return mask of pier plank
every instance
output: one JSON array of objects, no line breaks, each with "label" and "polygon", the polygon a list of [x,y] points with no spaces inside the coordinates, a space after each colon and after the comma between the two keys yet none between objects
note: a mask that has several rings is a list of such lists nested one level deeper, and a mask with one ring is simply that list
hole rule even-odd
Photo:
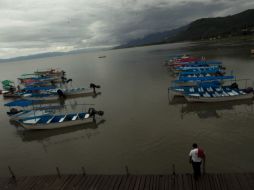
[{"label": "pier plank", "polygon": [[103,177],[100,182],[101,183],[98,183],[97,189],[103,190],[108,181],[110,181],[110,177],[112,176],[107,175],[103,175]]},{"label": "pier plank", "polygon": [[139,186],[136,186],[134,190],[143,190],[145,186],[146,176],[141,176],[140,179]]},{"label": "pier plank", "polygon": [[95,175],[93,179],[92,177],[92,180],[88,183],[86,188],[89,189],[95,189],[97,182],[100,180],[101,176],[99,175]]},{"label": "pier plank", "polygon": [[113,183],[113,190],[118,190],[120,186],[122,181],[123,181],[126,176],[118,176],[116,181],[114,185]]},{"label": "pier plank", "polygon": [[81,189],[100,190],[204,190],[202,189],[211,190],[254,190],[254,173],[228,173],[226,174],[216,173],[214,174],[206,174],[197,180],[195,180],[191,174],[160,175],[90,175],[64,175],[60,177],[55,175],[35,176],[19,177],[14,180],[11,178],[0,178],[0,189],[9,190],[77,190]]},{"label": "pier plank", "polygon": [[114,187],[119,179],[120,178],[122,177],[118,175],[112,175],[110,179],[112,180],[105,186],[104,190],[110,189],[114,189]]},{"label": "pier plank", "polygon": [[123,177],[119,186],[118,190],[124,190],[125,186],[127,183],[130,177],[131,176],[125,176],[127,175],[123,176]]},{"label": "pier plank", "polygon": [[147,175],[146,178],[144,186],[144,190],[150,190],[151,176],[152,175]]},{"label": "pier plank", "polygon": [[75,177],[75,178],[63,187],[62,190],[66,190],[70,189],[75,190],[79,189],[79,185],[85,178],[86,177],[82,175],[78,175],[76,176]]},{"label": "pier plank", "polygon": [[89,184],[95,177],[95,175],[86,175],[85,177],[78,186],[79,189],[83,189],[87,188]]}]

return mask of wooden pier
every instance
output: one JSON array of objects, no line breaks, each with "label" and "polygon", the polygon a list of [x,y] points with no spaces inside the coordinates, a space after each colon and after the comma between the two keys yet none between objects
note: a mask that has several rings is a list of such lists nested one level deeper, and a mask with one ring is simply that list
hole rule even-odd
[{"label": "wooden pier", "polygon": [[196,181],[191,174],[153,175],[55,175],[39,176],[4,178],[0,178],[0,189],[3,190],[51,190],[112,190],[254,190],[254,173],[234,173],[234,174],[219,173],[217,174],[206,174]]}]

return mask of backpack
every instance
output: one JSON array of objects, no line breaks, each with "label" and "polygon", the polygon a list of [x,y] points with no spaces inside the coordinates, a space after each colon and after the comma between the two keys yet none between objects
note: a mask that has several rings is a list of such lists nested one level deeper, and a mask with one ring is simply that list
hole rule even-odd
[{"label": "backpack", "polygon": [[200,148],[198,148],[198,157],[203,159],[205,156],[204,150]]}]

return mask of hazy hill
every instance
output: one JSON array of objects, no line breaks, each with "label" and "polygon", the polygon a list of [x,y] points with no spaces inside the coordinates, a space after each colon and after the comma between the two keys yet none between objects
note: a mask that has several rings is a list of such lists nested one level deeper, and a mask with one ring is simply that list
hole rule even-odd
[{"label": "hazy hill", "polygon": [[214,39],[223,38],[233,36],[249,35],[254,33],[254,9],[251,9],[237,14],[224,17],[208,18],[202,18],[195,21],[183,27],[169,31],[162,32],[149,35],[141,39],[133,40],[119,47],[120,48],[124,48],[128,47],[148,45],[164,43],[195,40]]},{"label": "hazy hill", "polygon": [[172,40],[177,37],[177,35],[181,32],[186,30],[186,26],[182,27],[180,27],[180,28],[168,31],[156,33],[148,35],[141,39],[136,39],[129,42],[121,46],[116,47],[119,48],[124,48],[138,46],[143,45],[147,45],[159,43],[159,44],[165,42]]}]

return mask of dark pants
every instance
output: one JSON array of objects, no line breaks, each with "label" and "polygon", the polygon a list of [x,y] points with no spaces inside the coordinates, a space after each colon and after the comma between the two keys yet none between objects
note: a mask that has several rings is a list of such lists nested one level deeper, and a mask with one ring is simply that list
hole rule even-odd
[{"label": "dark pants", "polygon": [[199,179],[197,178],[201,176],[201,163],[203,162],[193,162],[192,160],[192,165],[194,173],[194,178],[197,179]]}]

